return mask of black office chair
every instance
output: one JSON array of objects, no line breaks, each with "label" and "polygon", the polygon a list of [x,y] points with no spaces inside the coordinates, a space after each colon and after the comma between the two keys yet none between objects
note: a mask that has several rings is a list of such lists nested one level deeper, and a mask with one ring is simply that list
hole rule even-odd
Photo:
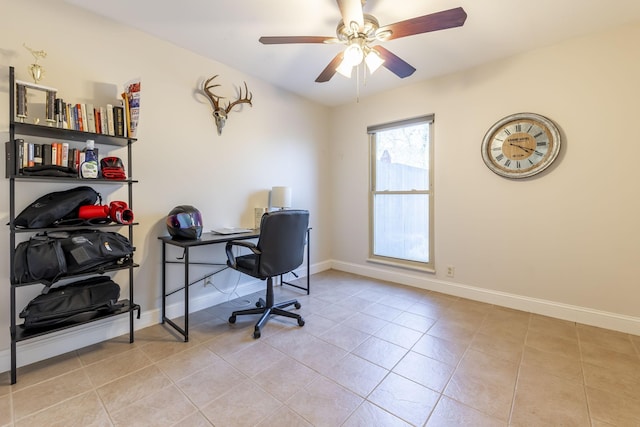
[{"label": "black office chair", "polygon": [[[297,300],[291,300],[279,303],[274,303],[273,287],[273,277],[290,272],[302,264],[304,256],[304,249],[309,220],[309,212],[305,210],[281,210],[266,213],[262,216],[259,236],[257,244],[245,241],[231,241],[226,244],[227,263],[229,267],[256,278],[267,281],[266,300],[260,299],[256,304],[256,308],[234,311],[228,320],[232,324],[236,322],[236,315],[263,314],[255,326],[253,338],[260,338],[262,326],[268,321],[271,315],[279,315],[297,319],[298,325],[303,326],[305,322],[299,314],[290,312],[283,309],[292,305],[298,310],[301,306]],[[250,249],[252,253],[235,257],[233,251],[234,245]]]}]

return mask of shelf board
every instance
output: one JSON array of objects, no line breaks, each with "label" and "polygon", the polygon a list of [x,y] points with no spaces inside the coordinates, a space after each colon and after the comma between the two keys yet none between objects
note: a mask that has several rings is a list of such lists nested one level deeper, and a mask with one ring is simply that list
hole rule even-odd
[{"label": "shelf board", "polygon": [[126,146],[130,141],[134,142],[136,138],[119,137],[101,134],[66,129],[43,125],[38,125],[27,123],[23,123],[12,121],[11,125],[17,135],[26,135],[30,136],[84,142],[89,139],[95,140],[96,144],[101,144],[117,146]]},{"label": "shelf board", "polygon": [[136,304],[131,304],[129,300],[124,299],[117,302],[124,305],[120,308],[113,312],[107,313],[86,321],[77,323],[62,325],[56,327],[52,327],[37,329],[33,329],[29,330],[25,328],[23,324],[17,326],[15,340],[17,342],[26,340],[59,331],[67,329],[99,320],[138,310],[140,310],[140,306]]},{"label": "shelf board", "polygon": [[136,226],[140,223],[135,222],[130,224],[111,223],[105,224],[88,224],[73,226],[63,226],[55,227],[35,228],[37,229],[29,228],[15,228],[13,231],[16,233],[35,233],[48,232],[71,231],[75,231],[91,229],[104,228],[118,228],[132,226]]},{"label": "shelf board", "polygon": [[[58,277],[53,283],[63,280],[98,274],[103,274],[109,272],[124,270],[131,268],[136,268],[140,265],[133,262],[130,262],[125,264],[104,267],[90,271],[82,273],[70,275],[66,275]],[[15,287],[19,287],[35,285],[39,284],[44,285],[46,284],[41,281],[30,281],[32,282],[15,283],[11,283],[11,286]]]},{"label": "shelf board", "polygon": [[74,177],[43,176],[29,175],[13,175],[9,178],[19,181],[29,181],[52,182],[67,182],[65,183],[73,182],[87,184],[99,183],[100,184],[121,184],[136,183],[139,181],[130,179],[124,180],[118,180],[98,178],[93,179]]}]

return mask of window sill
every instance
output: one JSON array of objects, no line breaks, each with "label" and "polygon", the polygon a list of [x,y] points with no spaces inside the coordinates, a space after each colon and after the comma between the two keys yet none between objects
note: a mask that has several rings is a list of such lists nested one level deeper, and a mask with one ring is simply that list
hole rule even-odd
[{"label": "window sill", "polygon": [[434,274],[436,273],[435,269],[431,267],[421,266],[415,265],[407,262],[407,263],[402,262],[376,258],[367,258],[367,262],[389,266],[401,268],[416,271],[427,273]]}]

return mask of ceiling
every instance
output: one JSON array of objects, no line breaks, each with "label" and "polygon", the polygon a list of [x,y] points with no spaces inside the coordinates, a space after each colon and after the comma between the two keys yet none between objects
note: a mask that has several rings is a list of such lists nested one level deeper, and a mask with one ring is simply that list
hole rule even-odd
[{"label": "ceiling", "polygon": [[[559,42],[566,39],[629,23],[640,22],[640,0],[367,0],[363,11],[375,16],[382,26],[460,6],[464,8],[468,16],[465,26],[387,41],[382,45],[418,69],[412,76],[402,80],[383,67],[357,85],[355,76],[350,80],[337,74],[327,83],[315,83],[315,79],[342,47],[338,44],[309,44],[263,45],[258,42],[259,36],[333,36],[342,17],[335,0],[193,0],[167,1],[146,0],[64,0],[69,3],[142,31],[322,104],[332,106],[353,102],[358,92],[360,97],[476,66],[483,63]],[[214,75],[216,70],[194,70],[195,75]]]}]

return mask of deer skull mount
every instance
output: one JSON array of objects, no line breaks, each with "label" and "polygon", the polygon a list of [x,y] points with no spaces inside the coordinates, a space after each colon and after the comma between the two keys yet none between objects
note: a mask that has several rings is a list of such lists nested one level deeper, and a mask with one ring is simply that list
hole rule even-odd
[{"label": "deer skull mount", "polygon": [[219,75],[215,75],[204,82],[203,89],[204,93],[208,97],[212,104],[213,109],[213,113],[212,113],[216,123],[217,131],[218,135],[221,135],[223,127],[224,127],[229,114],[236,105],[246,103],[252,106],[252,93],[248,91],[247,85],[244,81],[244,97],[242,88],[240,88],[237,100],[232,102],[228,102],[226,106],[220,106],[220,100],[224,98],[216,95],[210,90],[221,85],[217,84],[210,84]]}]

